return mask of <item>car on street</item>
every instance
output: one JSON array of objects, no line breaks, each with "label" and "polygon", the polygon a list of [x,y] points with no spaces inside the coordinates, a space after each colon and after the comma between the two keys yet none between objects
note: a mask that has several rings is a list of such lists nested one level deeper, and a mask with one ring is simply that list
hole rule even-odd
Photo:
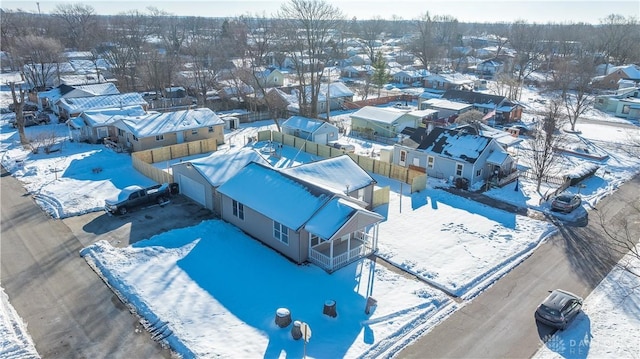
[{"label": "car on street", "polygon": [[560,211],[566,213],[570,213],[581,205],[581,197],[578,195],[563,194],[554,198],[551,204],[552,210],[556,211]]},{"label": "car on street", "polygon": [[549,326],[562,330],[566,329],[569,325],[581,311],[583,300],[582,298],[570,292],[560,289],[556,289],[551,292],[537,308],[535,312],[535,318],[537,321]]}]

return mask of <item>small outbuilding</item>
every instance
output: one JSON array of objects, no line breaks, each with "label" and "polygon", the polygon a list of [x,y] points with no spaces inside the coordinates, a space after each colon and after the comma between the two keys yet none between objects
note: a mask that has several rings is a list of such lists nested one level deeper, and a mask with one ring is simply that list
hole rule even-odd
[{"label": "small outbuilding", "polygon": [[299,116],[292,116],[282,124],[282,132],[286,134],[301,138],[306,140],[325,145],[332,141],[338,140],[339,131],[338,127],[330,123],[320,120]]}]

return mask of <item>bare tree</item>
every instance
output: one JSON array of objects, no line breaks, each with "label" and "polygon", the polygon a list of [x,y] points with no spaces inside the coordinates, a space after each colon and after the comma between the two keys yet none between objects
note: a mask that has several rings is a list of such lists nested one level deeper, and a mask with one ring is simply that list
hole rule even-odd
[{"label": "bare tree", "polygon": [[[627,254],[636,260],[640,260],[640,252],[638,248],[638,227],[637,223],[640,218],[640,202],[635,198],[629,198],[626,205],[630,210],[629,215],[620,216],[617,210],[615,212],[603,210],[591,212],[596,216],[599,226],[608,240],[607,245],[608,250],[616,254]],[[623,261],[619,261],[616,265],[623,270],[639,278],[640,274],[634,267]]]},{"label": "bare tree", "polygon": [[294,64],[299,85],[298,97],[301,115],[315,118],[318,114],[318,99],[323,72],[325,65],[323,61],[325,48],[331,37],[331,30],[339,28],[340,22],[343,16],[340,10],[323,0],[290,0],[282,5],[277,17],[285,20],[286,32],[282,34],[286,49]]},{"label": "bare tree", "polygon": [[80,50],[87,50],[92,46],[93,34],[97,25],[95,9],[90,5],[79,3],[71,4],[58,4],[52,13],[52,15],[60,20],[63,25],[64,31],[62,34],[67,38],[66,46],[68,47]]},{"label": "bare tree", "polygon": [[277,42],[277,32],[273,20],[267,18],[264,14],[253,17],[246,23],[251,23],[252,28],[247,33],[248,35],[245,53],[245,62],[248,66],[243,73],[245,74],[243,81],[254,88],[254,103],[259,103],[266,107],[279,132],[280,130],[280,122],[278,116],[279,111],[276,104],[267,94],[272,86],[265,82],[269,72],[267,60],[268,55],[273,53]]},{"label": "bare tree", "polygon": [[152,29],[149,25],[150,18],[147,14],[136,11],[131,11],[114,16],[112,20],[110,32],[112,33],[112,38],[111,42],[105,50],[103,55],[105,59],[112,67],[114,74],[118,81],[120,87],[126,91],[137,90],[139,85],[138,70],[143,61],[144,54],[148,49],[147,45],[148,37],[151,33]]},{"label": "bare tree", "polygon": [[17,94],[16,91],[17,84],[14,82],[7,83],[10,88],[16,116],[16,126],[18,130],[20,142],[25,147],[29,142],[25,134],[25,124],[23,111],[23,107],[25,99],[25,91],[22,86],[19,86]]},{"label": "bare tree", "polygon": [[430,64],[439,56],[434,37],[435,27],[434,22],[428,11],[427,13],[422,14],[419,19],[415,20],[414,24],[417,35],[408,45],[408,51],[419,59],[423,66],[428,69]]},{"label": "bare tree", "polygon": [[559,90],[561,90],[561,95],[568,117],[568,121],[571,126],[571,131],[575,131],[575,126],[579,117],[587,111],[593,102],[593,98],[590,94],[591,90],[591,83],[594,72],[591,57],[584,55],[574,59],[560,62],[556,68],[554,75]]},{"label": "bare tree", "polygon": [[465,111],[462,115],[461,113],[455,120],[455,123],[458,124],[462,125],[467,124],[477,124],[484,123],[483,119],[485,115],[485,114],[480,111],[476,110]]},{"label": "bare tree", "polygon": [[601,20],[598,29],[596,40],[596,49],[604,55],[604,59],[607,64],[612,61],[617,65],[625,64],[628,60],[636,61],[640,60],[640,50],[638,46],[631,46],[640,42],[640,33],[639,24],[637,18],[631,17],[626,18],[622,15],[616,14],[611,14]]},{"label": "bare tree", "polygon": [[537,185],[536,190],[540,191],[541,184],[544,178],[551,174],[557,159],[557,154],[555,150],[563,140],[560,134],[560,129],[562,125],[562,113],[561,108],[563,104],[559,101],[555,100],[548,104],[544,118],[537,122],[531,138],[528,142],[529,148],[529,163],[532,172],[535,177]]},{"label": "bare tree", "polygon": [[41,91],[59,82],[59,62],[63,50],[62,46],[58,40],[50,38],[32,35],[28,35],[15,44],[15,53],[19,58],[22,65],[20,70],[25,80],[31,84],[36,91]]},{"label": "bare tree", "polygon": [[515,61],[512,62],[513,68],[509,69],[509,73],[515,77],[515,83],[517,84],[508,95],[509,98],[519,100],[521,93],[521,89],[525,78],[538,69],[541,63],[540,47],[539,44],[541,40],[541,26],[534,24],[528,24],[522,19],[511,24],[509,34],[509,42],[511,46],[516,52]]},{"label": "bare tree", "polygon": [[359,32],[357,33],[360,39],[360,43],[372,63],[376,62],[376,54],[378,46],[377,45],[381,35],[385,31],[386,25],[386,21],[379,16],[369,20],[361,21],[358,27]]}]

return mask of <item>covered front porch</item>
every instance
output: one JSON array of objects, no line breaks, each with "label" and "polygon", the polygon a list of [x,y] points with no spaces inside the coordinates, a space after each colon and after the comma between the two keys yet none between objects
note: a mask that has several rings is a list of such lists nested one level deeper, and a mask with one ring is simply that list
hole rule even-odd
[{"label": "covered front porch", "polygon": [[326,240],[312,234],[309,235],[309,251],[308,255],[309,261],[331,273],[351,263],[376,252],[378,240],[378,222],[368,229],[362,229],[330,240]]}]

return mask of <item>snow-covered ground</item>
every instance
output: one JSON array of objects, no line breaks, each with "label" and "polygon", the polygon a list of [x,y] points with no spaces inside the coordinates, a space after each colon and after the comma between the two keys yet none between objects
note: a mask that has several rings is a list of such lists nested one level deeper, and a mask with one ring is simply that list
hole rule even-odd
[{"label": "snow-covered ground", "polygon": [[[391,186],[390,204],[374,209],[386,218],[380,226],[380,257],[420,278],[398,274],[380,264],[364,260],[330,275],[313,266],[297,266],[221,221],[207,221],[187,229],[176,229],[124,248],[116,248],[103,241],[88,247],[82,252],[150,325],[161,328],[161,334],[180,353],[205,357],[227,356],[236,357],[299,357],[304,349],[302,343],[291,339],[288,329],[279,329],[273,321],[278,307],[290,308],[293,319],[308,322],[314,334],[305,351],[312,357],[369,357],[394,352],[434,326],[463,304],[454,302],[444,293],[452,293],[466,299],[471,298],[507,272],[533,251],[555,227],[547,223],[509,213],[466,200],[435,188],[440,183],[432,180],[428,189],[411,194],[396,181],[376,176],[380,186]],[[134,184],[151,184],[150,180],[133,170],[129,156],[113,152],[105,147],[65,141],[61,152],[33,155],[19,147],[16,132],[3,121],[1,139],[2,163],[48,213],[57,218],[100,210],[104,199],[118,189]],[[569,188],[568,192],[582,192],[587,207],[640,171],[640,159],[623,149],[625,135],[637,136],[638,131],[620,131],[611,126],[578,124],[583,135],[610,155],[596,175],[584,182],[585,187]],[[532,181],[520,180],[516,192],[514,184],[487,194],[520,206],[546,211],[549,204],[539,202],[547,187],[538,194]],[[274,128],[270,120],[244,126],[227,135],[228,151],[242,147],[258,130]],[[277,168],[319,159],[284,145],[279,157],[272,162]],[[385,146],[354,138],[345,138],[362,154],[373,155]],[[66,125],[52,124],[27,128],[28,136],[42,131],[55,132],[62,138],[69,134]],[[321,315],[325,300],[336,300],[339,316],[334,319]],[[367,296],[373,296],[379,304],[370,316],[363,313]],[[566,166],[575,166],[586,159],[567,155]],[[638,317],[640,313],[637,305],[632,314]]]}]

